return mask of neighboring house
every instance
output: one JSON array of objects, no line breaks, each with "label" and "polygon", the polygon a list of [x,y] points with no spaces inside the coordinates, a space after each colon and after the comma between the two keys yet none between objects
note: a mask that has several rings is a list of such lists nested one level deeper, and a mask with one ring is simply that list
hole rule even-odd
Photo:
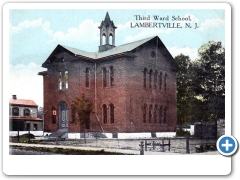
[{"label": "neighboring house", "polygon": [[43,123],[42,119],[38,118],[37,119],[38,106],[34,101],[30,100],[21,99],[17,99],[17,95],[13,95],[12,99],[10,99],[9,104],[9,125],[10,131],[42,131],[43,129]]},{"label": "neighboring house", "polygon": [[176,74],[177,66],[175,61],[158,36],[148,38],[119,46],[115,46],[115,29],[117,28],[107,13],[105,18],[99,27],[100,31],[100,44],[98,52],[87,52],[77,49],[61,45],[57,46],[42,65],[47,70],[38,74],[43,76],[44,98],[44,131],[49,132],[55,132],[59,130],[64,129],[70,132],[79,132],[79,124],[76,120],[77,113],[72,101],[83,94],[92,101],[94,106],[93,111],[90,115],[90,123],[83,127],[86,132],[101,132],[122,133],[145,132],[176,132],[177,122],[176,91]]}]

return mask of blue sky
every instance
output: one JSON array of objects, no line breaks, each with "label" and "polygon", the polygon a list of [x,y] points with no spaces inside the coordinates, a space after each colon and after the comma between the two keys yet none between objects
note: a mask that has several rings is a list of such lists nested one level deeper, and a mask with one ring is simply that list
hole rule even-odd
[{"label": "blue sky", "polygon": [[[111,9],[91,10],[83,9],[79,10],[75,9],[60,10],[56,9],[34,9],[15,9],[9,11],[9,31],[10,57],[9,62],[10,66],[10,85],[9,96],[15,94],[22,99],[34,99],[39,106],[43,106],[42,77],[37,75],[38,71],[46,70],[40,67],[56,46],[60,44],[91,52],[98,51],[99,42],[99,31],[98,27],[104,19],[107,11],[117,27],[115,40],[116,46],[157,35],[158,35],[170,52],[173,57],[181,53],[188,55],[193,60],[197,58],[197,49],[202,45],[212,40],[222,41],[225,45],[225,14],[224,10],[204,9],[180,9],[176,10],[158,9],[145,10],[127,9]],[[183,21],[172,21],[172,16],[190,17],[192,21],[185,21],[193,25],[197,23],[199,28],[196,29],[192,28],[171,29],[169,28],[131,28],[129,23],[133,24],[143,22],[176,23],[186,23]],[[155,21],[152,15],[158,15],[162,17],[169,17],[169,21]],[[150,15],[150,20],[142,21],[136,20],[135,15],[146,16]]]}]

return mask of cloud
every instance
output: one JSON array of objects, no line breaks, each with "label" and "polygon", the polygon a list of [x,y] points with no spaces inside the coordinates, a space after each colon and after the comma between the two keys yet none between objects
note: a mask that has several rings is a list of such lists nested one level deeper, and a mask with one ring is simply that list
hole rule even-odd
[{"label": "cloud", "polygon": [[219,18],[215,19],[208,19],[201,23],[201,25],[199,29],[200,30],[207,30],[211,29],[218,28],[225,25],[225,21]]},{"label": "cloud", "polygon": [[14,93],[20,99],[30,99],[35,101],[39,106],[43,106],[43,77],[37,74],[40,72],[46,70],[39,65],[38,65],[33,62],[32,62],[27,65],[19,64],[15,66],[14,66],[10,64],[9,69],[9,97],[10,99]]},{"label": "cloud", "polygon": [[87,19],[89,20],[85,20],[77,27],[79,28],[69,28],[66,33],[60,31],[53,33],[53,37],[52,38],[49,42],[70,41],[74,42],[78,41],[85,42],[83,43],[89,42],[89,38],[91,37],[91,41],[95,41],[99,40],[99,32],[98,28],[100,24],[98,23],[94,23],[93,20]]},{"label": "cloud", "polygon": [[198,58],[198,49],[196,48],[192,48],[186,47],[182,48],[172,47],[167,47],[167,48],[172,56],[173,56],[173,58],[178,55],[181,54],[183,54],[189,56],[191,60],[194,60]]},{"label": "cloud", "polygon": [[50,35],[52,35],[52,30],[50,30],[51,23],[49,21],[45,22],[42,22],[42,18],[39,18],[39,19],[31,21],[27,20],[25,20],[21,22],[16,26],[12,26],[10,22],[10,33],[18,33],[24,30],[24,29],[35,28],[40,28],[45,32]]}]

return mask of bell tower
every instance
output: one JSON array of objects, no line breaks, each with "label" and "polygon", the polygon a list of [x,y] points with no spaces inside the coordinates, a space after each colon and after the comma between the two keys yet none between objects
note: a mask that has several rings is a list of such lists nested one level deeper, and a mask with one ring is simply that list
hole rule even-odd
[{"label": "bell tower", "polygon": [[100,26],[98,27],[100,30],[100,41],[99,52],[106,51],[111,49],[115,47],[115,29],[117,28],[114,24],[110,19],[108,12],[107,11],[104,21],[102,21]]}]

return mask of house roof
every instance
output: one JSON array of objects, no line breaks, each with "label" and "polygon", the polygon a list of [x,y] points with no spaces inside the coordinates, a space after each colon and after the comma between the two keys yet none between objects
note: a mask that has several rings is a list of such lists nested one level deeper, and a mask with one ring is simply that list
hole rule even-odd
[{"label": "house roof", "polygon": [[37,107],[38,106],[33,100],[19,99],[10,99],[9,102],[10,105],[14,105],[25,106]]},{"label": "house roof", "polygon": [[35,117],[22,117],[10,116],[9,119],[12,120],[18,120],[31,121],[41,121],[42,119]]},{"label": "house roof", "polygon": [[151,41],[156,42],[156,46],[157,44],[163,54],[163,55],[167,57],[167,58],[174,67],[176,67],[176,63],[173,58],[164,45],[158,36],[155,36],[151,37],[133,42],[118,46],[115,47],[109,50],[101,52],[88,52],[74,48],[62,45],[58,45],[52,53],[43,64],[42,67],[47,67],[47,64],[51,62],[51,56],[57,55],[58,49],[64,49],[76,56],[76,59],[78,59],[78,57],[83,58],[90,60],[95,60],[95,61],[103,59],[108,57],[115,56],[128,55],[128,53],[139,47],[144,44]]}]

